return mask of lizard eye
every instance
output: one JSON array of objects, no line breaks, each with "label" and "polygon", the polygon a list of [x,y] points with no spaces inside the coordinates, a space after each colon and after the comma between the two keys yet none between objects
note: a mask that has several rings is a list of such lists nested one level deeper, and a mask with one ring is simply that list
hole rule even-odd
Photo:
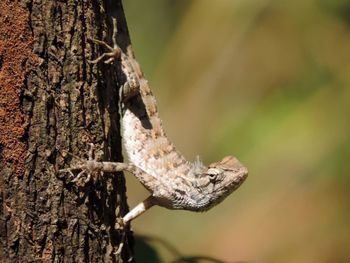
[{"label": "lizard eye", "polygon": [[215,184],[216,180],[216,175],[214,174],[207,174],[209,175],[209,179],[210,183],[211,183]]},{"label": "lizard eye", "polygon": [[215,179],[216,178],[216,174],[211,174],[209,173],[208,175],[210,179]]},{"label": "lizard eye", "polygon": [[207,172],[207,174],[209,177],[210,182],[214,183],[216,180],[217,176],[219,173],[220,172],[216,169],[209,169]]}]

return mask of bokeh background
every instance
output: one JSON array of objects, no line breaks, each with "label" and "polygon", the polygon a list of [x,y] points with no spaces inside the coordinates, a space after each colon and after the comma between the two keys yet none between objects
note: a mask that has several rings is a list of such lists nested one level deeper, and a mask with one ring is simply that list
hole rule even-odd
[{"label": "bokeh background", "polygon": [[[231,262],[350,262],[350,76],[350,2],[345,0],[288,0],[284,1],[258,0],[237,1],[233,0],[135,0],[123,2],[136,55],[157,97],[161,116],[168,135],[187,158],[193,161],[198,153],[206,164],[230,154],[237,156],[249,169],[249,177],[243,185],[220,205],[203,214],[154,208],[133,222],[134,233],[139,235],[138,250],[144,242],[155,250],[147,256],[139,256],[139,262],[173,261],[179,257],[201,256]],[[129,205],[133,206],[145,198],[148,194],[132,176],[127,176]],[[199,262],[212,262],[203,259]]]}]

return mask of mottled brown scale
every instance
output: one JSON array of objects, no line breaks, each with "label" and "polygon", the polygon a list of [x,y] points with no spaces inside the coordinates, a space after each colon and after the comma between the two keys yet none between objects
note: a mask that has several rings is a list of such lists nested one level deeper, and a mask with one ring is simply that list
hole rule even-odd
[{"label": "mottled brown scale", "polygon": [[[156,100],[136,61],[133,56],[129,57],[122,54],[122,62],[125,66],[125,74],[130,76],[134,79],[137,76],[139,91],[132,100],[122,105],[122,120],[124,144],[130,161],[146,173],[138,175],[141,177],[148,177],[148,179],[138,178],[151,192],[153,197],[152,201],[167,208],[200,211],[208,209],[225,198],[228,194],[239,186],[245,179],[247,172],[246,168],[239,163],[234,157],[227,157],[220,162],[215,163],[206,168],[201,162],[192,163],[188,162],[175,148],[175,147],[166,136],[162,126],[162,122],[158,114]],[[216,168],[211,170],[214,172],[219,171],[224,175],[225,171],[219,167],[225,163],[224,169],[231,164],[231,170],[235,171],[234,175],[227,174],[226,178],[227,182],[220,181],[223,185],[217,185],[218,189],[216,191],[209,187],[210,183],[209,179],[210,175],[206,176],[207,169]],[[187,194],[183,196],[177,196],[180,192]],[[131,65],[135,68],[133,70],[127,67]]]},{"label": "mottled brown scale", "polygon": [[[167,137],[157,110],[156,100],[133,54],[131,46],[127,48],[126,54],[118,47],[114,38],[114,44],[113,48],[100,41],[94,39],[94,43],[109,47],[110,53],[105,53],[93,62],[96,63],[107,57],[108,62],[115,60],[119,57],[122,64],[122,69],[126,77],[126,82],[120,93],[122,100],[121,110],[122,118],[122,132],[125,149],[131,164],[115,163],[100,163],[89,160],[85,165],[81,165],[76,169],[85,169],[91,171],[116,171],[127,170],[133,173],[138,179],[151,193],[150,197],[131,210],[123,219],[125,224],[135,218],[154,205],[159,205],[171,209],[181,209],[195,211],[205,211],[219,203],[240,186],[246,178],[248,173],[247,169],[234,156],[228,156],[218,162],[205,166],[198,160],[193,163],[187,161]],[[114,29],[116,34],[116,20],[113,20]]]}]

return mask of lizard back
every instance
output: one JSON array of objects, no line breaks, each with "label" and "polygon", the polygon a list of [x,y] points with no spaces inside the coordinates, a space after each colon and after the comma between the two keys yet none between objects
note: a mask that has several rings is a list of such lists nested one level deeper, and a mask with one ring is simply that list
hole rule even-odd
[{"label": "lizard back", "polygon": [[149,86],[148,82],[144,77],[136,60],[134,60],[132,55],[127,56],[123,54],[121,58],[124,73],[127,75],[127,79],[134,79],[137,83],[139,92],[135,95],[123,102],[122,107],[122,133],[126,152],[130,161],[147,173],[156,177],[160,178],[166,174],[167,178],[172,177],[175,179],[187,174],[190,170],[192,166],[175,148],[174,144],[167,137],[162,125],[162,122],[158,114],[156,100]]}]

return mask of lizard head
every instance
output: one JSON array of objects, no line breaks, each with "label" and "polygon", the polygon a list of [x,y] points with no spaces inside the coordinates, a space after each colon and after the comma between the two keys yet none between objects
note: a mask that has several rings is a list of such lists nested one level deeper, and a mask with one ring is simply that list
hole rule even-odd
[{"label": "lizard head", "polygon": [[231,156],[227,156],[220,161],[215,163],[210,164],[206,169],[204,169],[199,173],[197,175],[198,180],[196,186],[200,195],[197,200],[197,205],[199,211],[205,211],[209,209],[222,201],[242,184],[246,178],[248,174],[247,168],[242,165],[235,157]]}]

